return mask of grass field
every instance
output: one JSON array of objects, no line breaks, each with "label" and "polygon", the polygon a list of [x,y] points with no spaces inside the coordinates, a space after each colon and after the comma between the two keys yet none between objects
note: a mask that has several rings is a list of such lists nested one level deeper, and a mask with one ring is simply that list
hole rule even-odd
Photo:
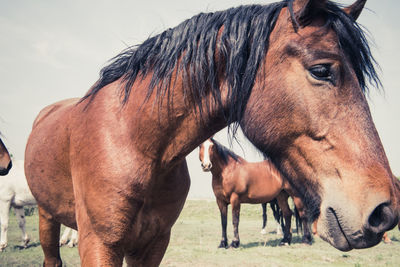
[{"label": "grass field", "polygon": [[[293,244],[289,247],[277,247],[280,239],[274,232],[276,223],[272,223],[272,216],[269,212],[268,234],[264,236],[260,234],[261,226],[261,205],[242,205],[240,227],[241,246],[237,249],[217,249],[221,236],[219,212],[214,201],[200,200],[188,200],[179,219],[173,228],[170,244],[160,266],[247,266],[393,266],[400,266],[400,233],[397,228],[391,231],[389,235],[394,243],[388,245],[382,243],[375,247],[369,249],[340,252],[316,237],[312,246],[305,246],[300,243],[301,237],[294,233]],[[32,216],[27,216],[27,229],[32,241],[27,249],[20,249],[20,232],[14,215],[11,216],[9,227],[9,245],[4,252],[0,253],[0,266],[41,266],[43,258],[38,236],[38,219],[37,212]],[[76,248],[71,249],[63,247],[61,253],[65,266],[79,266],[79,256]],[[229,216],[228,238],[232,238],[231,216]]]}]

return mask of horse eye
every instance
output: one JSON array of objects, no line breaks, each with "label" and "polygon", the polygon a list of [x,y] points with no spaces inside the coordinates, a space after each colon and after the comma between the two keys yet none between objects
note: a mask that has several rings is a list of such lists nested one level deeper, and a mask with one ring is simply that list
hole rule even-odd
[{"label": "horse eye", "polygon": [[328,81],[332,81],[332,76],[331,67],[330,65],[322,64],[320,65],[316,65],[310,68],[309,71],[312,77],[318,80]]}]

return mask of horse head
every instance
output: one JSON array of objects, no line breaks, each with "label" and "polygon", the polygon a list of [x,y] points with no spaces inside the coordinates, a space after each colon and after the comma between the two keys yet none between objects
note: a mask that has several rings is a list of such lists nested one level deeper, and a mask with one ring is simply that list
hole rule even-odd
[{"label": "horse head", "polygon": [[380,241],[385,231],[394,227],[398,221],[397,204],[390,167],[370,113],[365,94],[367,86],[366,78],[380,85],[374,69],[374,60],[371,55],[365,36],[356,21],[366,1],[359,1],[348,7],[343,9],[328,1],[314,0],[290,0],[287,6],[281,11],[270,36],[267,54],[253,87],[240,122],[246,136],[273,161],[289,180],[290,184],[300,193],[313,220],[318,219],[318,231],[321,237],[342,251],[373,246]]},{"label": "horse head", "polygon": [[205,172],[210,172],[213,165],[211,161],[211,159],[213,156],[214,151],[213,150],[214,144],[211,138],[209,139],[208,139],[199,146],[199,157],[201,164],[202,170]]}]

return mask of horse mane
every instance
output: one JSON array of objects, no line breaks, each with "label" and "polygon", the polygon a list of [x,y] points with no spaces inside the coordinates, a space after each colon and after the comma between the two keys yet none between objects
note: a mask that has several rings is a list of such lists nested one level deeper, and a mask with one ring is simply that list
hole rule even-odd
[{"label": "horse mane", "polygon": [[214,145],[218,154],[221,158],[225,164],[227,164],[229,160],[229,158],[231,158],[236,161],[238,162],[243,161],[243,159],[232,151],[214,139],[212,138],[210,138],[210,139]]},{"label": "horse mane", "polygon": [[[99,79],[81,100],[88,98],[92,100],[103,87],[120,79],[123,103],[127,102],[134,83],[137,79],[143,79],[148,73],[152,75],[145,102],[156,90],[156,99],[161,103],[165,98],[170,101],[170,90],[177,81],[172,79],[175,71],[182,74],[185,93],[185,97],[191,97],[200,112],[200,119],[204,108],[208,108],[211,103],[205,102],[206,107],[203,106],[204,96],[211,92],[213,99],[213,103],[222,107],[222,103],[219,86],[222,79],[226,79],[229,91],[228,96],[232,104],[227,112],[221,111],[234,135],[235,134],[253,86],[255,78],[269,47],[269,38],[282,8],[288,6],[292,17],[292,21],[297,23],[293,13],[292,4],[293,0],[284,1],[267,5],[246,5],[212,13],[201,13],[183,22],[177,26],[148,39],[138,46],[129,47],[111,60],[110,64],[101,69]],[[360,26],[352,19],[335,3],[329,2],[323,11],[327,20],[326,27],[331,27],[338,35],[340,46],[344,53],[349,59],[354,69],[361,87],[365,93],[366,84],[365,77],[376,84],[381,85],[374,67],[375,61],[372,56],[367,40]],[[217,65],[215,54],[220,55],[221,64]],[[218,77],[219,69],[224,73],[224,77]]]}]

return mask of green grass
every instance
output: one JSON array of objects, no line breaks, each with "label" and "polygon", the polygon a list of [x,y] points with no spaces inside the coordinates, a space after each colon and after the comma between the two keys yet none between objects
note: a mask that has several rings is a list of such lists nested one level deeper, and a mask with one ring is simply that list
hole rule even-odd
[{"label": "green grass", "polygon": [[[261,205],[242,205],[241,213],[240,228],[241,245],[239,249],[217,249],[221,235],[221,228],[218,208],[214,201],[198,200],[188,200],[182,213],[172,230],[171,242],[160,266],[238,266],[242,265],[249,266],[399,266],[400,246],[400,233],[397,228],[388,233],[393,242],[390,246],[382,243],[375,247],[368,249],[345,252],[338,251],[322,240],[316,237],[312,246],[305,246],[300,243],[301,237],[296,234],[293,235],[293,244],[289,247],[278,247],[280,239],[274,232],[276,223],[271,223],[273,217],[269,212],[268,234],[264,236],[260,234],[261,226]],[[29,249],[20,249],[20,234],[14,214],[10,217],[9,232],[9,245],[4,252],[0,253],[0,266],[41,266],[43,257],[38,238],[38,221],[37,212],[33,216],[27,216],[27,229],[32,241]],[[79,266],[79,256],[76,248],[71,249],[62,247],[61,251],[62,259],[66,266]],[[232,236],[231,215],[229,214],[228,237],[231,241]]]}]

